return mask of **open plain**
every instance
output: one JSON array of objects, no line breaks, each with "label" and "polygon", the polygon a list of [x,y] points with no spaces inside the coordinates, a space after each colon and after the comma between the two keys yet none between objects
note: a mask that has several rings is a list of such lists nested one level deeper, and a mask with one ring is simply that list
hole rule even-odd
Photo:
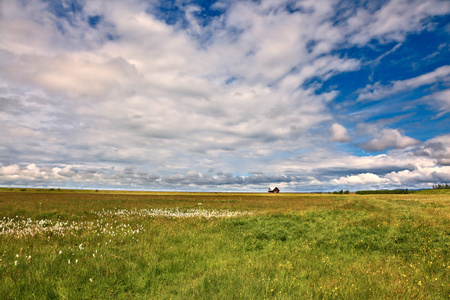
[{"label": "open plain", "polygon": [[425,191],[404,195],[262,194],[226,193],[178,193],[13,189],[0,189],[0,299],[284,299],[449,299],[450,293],[450,195],[447,191]]}]

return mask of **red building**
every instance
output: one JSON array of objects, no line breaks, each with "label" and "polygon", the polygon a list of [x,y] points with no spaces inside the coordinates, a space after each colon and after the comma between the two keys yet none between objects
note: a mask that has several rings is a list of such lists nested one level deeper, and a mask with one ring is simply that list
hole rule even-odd
[{"label": "red building", "polygon": [[278,193],[281,191],[276,187],[271,187],[268,189],[268,193]]}]

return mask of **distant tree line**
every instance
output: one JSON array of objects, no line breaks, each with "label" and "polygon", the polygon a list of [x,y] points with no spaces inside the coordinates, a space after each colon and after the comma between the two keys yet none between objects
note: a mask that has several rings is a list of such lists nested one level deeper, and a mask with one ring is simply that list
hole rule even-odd
[{"label": "distant tree line", "polygon": [[326,192],[314,192],[317,194],[350,194],[349,190],[345,190],[347,191],[339,190],[341,191],[336,191],[330,192],[332,191]]},{"label": "distant tree line", "polygon": [[349,190],[344,191],[342,190],[338,191],[334,191],[333,194],[349,194],[350,193]]},{"label": "distant tree line", "polygon": [[356,191],[356,194],[362,195],[371,194],[408,194],[408,189],[398,189],[394,190],[368,190]]},{"label": "distant tree line", "polygon": [[444,184],[440,185],[442,184],[436,184],[438,185],[433,185],[433,189],[450,189],[450,186],[448,184]]}]

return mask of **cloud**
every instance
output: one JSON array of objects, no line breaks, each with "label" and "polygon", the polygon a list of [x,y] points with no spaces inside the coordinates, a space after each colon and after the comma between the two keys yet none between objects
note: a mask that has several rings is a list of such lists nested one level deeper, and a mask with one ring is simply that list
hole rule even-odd
[{"label": "cloud", "polygon": [[431,187],[432,183],[441,183],[450,181],[450,167],[446,166],[444,167],[438,167],[422,168],[411,171],[407,170],[397,172],[393,172],[386,175],[386,179],[387,179],[394,184],[400,185],[417,186],[423,185],[425,182],[425,186]]},{"label": "cloud", "polygon": [[36,164],[29,164],[24,166],[14,165],[0,166],[0,180],[5,183],[11,186],[24,186],[53,187],[57,186],[64,187],[69,184],[73,187],[83,188],[88,187],[96,187],[108,185],[110,187],[140,187],[148,185],[157,181],[160,177],[156,175],[140,171],[135,173],[134,168],[129,167],[122,170],[106,169],[100,169],[86,168],[77,166],[69,165],[58,167],[37,166]]},{"label": "cloud", "polygon": [[[450,65],[446,65],[438,68],[431,72],[412,78],[404,80],[395,81],[388,85],[382,85],[378,82],[373,85],[368,85],[360,91],[357,101],[369,100],[373,101],[382,99],[400,92],[409,91],[422,86],[429,85],[442,81],[450,81]],[[438,92],[438,97],[440,97]]]},{"label": "cloud", "polygon": [[412,187],[432,188],[430,187],[436,183],[441,183],[450,181],[450,167],[439,167],[421,168],[413,170],[404,170],[396,172],[393,172],[380,176],[370,173],[365,173],[343,177],[337,179],[333,179],[330,183],[339,186],[349,186],[357,189],[368,188],[377,188],[386,189]]},{"label": "cloud", "polygon": [[380,184],[385,183],[389,180],[379,177],[378,175],[370,173],[364,173],[362,174],[354,175],[343,177],[336,179],[332,180],[332,184],[333,183],[337,185],[365,185]]},{"label": "cloud", "polygon": [[365,150],[370,151],[376,152],[385,150],[390,148],[401,149],[420,143],[418,140],[411,138],[400,133],[398,129],[393,129],[385,128],[378,132],[374,132],[374,138],[370,141],[366,143],[362,144],[362,146]]},{"label": "cloud", "polygon": [[343,126],[337,123],[335,123],[330,127],[331,136],[330,140],[332,141],[339,142],[350,142],[351,140],[348,134],[347,129]]},{"label": "cloud", "polygon": [[427,96],[423,97],[422,100],[429,105],[436,108],[436,109],[441,112],[436,117],[440,117],[445,114],[449,112],[450,112],[450,89],[446,89],[446,90],[439,91]]},{"label": "cloud", "polygon": [[419,147],[414,153],[419,156],[429,157],[435,160],[437,165],[441,165],[450,166],[450,135],[442,135],[444,136],[439,136],[429,140]]},{"label": "cloud", "polygon": [[[438,182],[448,182],[450,171],[446,165],[436,166],[436,160],[440,159],[444,164],[448,154],[449,137],[445,135],[430,140],[414,148],[391,151],[386,154],[360,157],[343,154],[332,153],[327,149],[316,149],[310,154],[303,153],[290,160],[276,160],[263,164],[251,165],[260,169],[245,175],[234,174],[226,171],[213,171],[209,166],[215,165],[217,170],[221,167],[229,168],[229,164],[214,164],[210,162],[203,163],[209,168],[201,172],[192,169],[174,173],[164,168],[157,173],[144,171],[145,166],[129,165],[121,169],[110,167],[97,168],[80,165],[67,165],[51,166],[31,164],[19,165],[0,165],[0,181],[7,186],[17,186],[95,188],[165,190],[185,190],[260,191],[268,186],[277,185],[284,191],[325,191],[344,188],[354,190],[373,188],[408,188],[429,187]],[[188,168],[190,164],[174,166],[176,171],[184,167]]]},{"label": "cloud", "polygon": [[302,181],[299,178],[282,174],[280,175],[270,175],[262,173],[252,174],[245,176],[233,175],[230,173],[218,172],[214,174],[202,173],[195,171],[190,171],[161,177],[155,174],[150,174],[144,171],[138,170],[135,166],[129,165],[122,170],[106,169],[101,170],[90,168],[82,168],[75,166],[53,167],[53,168],[38,166],[34,164],[30,164],[25,166],[14,165],[0,166],[0,180],[11,186],[29,186],[30,184],[40,187],[63,187],[70,183],[73,187],[84,188],[86,187],[97,188],[106,184],[110,187],[119,188],[131,187],[157,189],[169,190],[174,189],[186,190],[187,189],[210,188],[223,186],[229,189],[248,189],[244,186],[257,186],[275,184],[283,186],[290,183]]},{"label": "cloud", "polygon": [[379,2],[375,2],[367,7],[359,8],[355,14],[347,20],[346,27],[349,33],[349,38],[352,43],[363,45],[367,43],[372,39],[376,39],[383,43],[391,41],[403,42],[407,32],[417,32],[423,30],[425,26],[422,21],[430,16],[443,15],[450,13],[450,6],[444,1],[428,1],[424,2],[419,0],[410,1],[406,0],[393,0],[387,2],[383,5]]},{"label": "cloud", "polygon": [[12,176],[12,177],[16,176],[20,174],[20,169],[18,165],[14,164],[14,165],[5,166],[1,166],[0,169],[0,174],[3,176]]}]

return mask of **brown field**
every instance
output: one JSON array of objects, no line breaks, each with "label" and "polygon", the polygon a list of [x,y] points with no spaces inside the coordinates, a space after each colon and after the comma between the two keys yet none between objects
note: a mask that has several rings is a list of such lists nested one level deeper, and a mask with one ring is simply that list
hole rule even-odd
[{"label": "brown field", "polygon": [[[304,193],[282,193],[278,194],[258,193],[203,193],[181,192],[151,192],[129,191],[102,191],[78,190],[55,190],[51,191],[43,189],[9,189],[1,188],[0,193],[0,209],[3,217],[12,217],[18,215],[25,217],[37,217],[36,212],[43,212],[47,215],[58,215],[63,218],[101,210],[116,209],[178,208],[182,209],[199,208],[199,202],[204,209],[222,209],[251,211],[256,214],[269,214],[297,212],[312,209],[359,209],[357,205],[376,210],[378,206],[386,206],[394,208],[405,205],[416,207],[417,212],[424,215],[445,213],[443,208],[450,204],[450,194],[429,195],[426,191],[405,195],[358,195],[354,194],[344,195]],[[422,205],[415,206],[419,201]]]},{"label": "brown field", "polygon": [[[203,208],[239,210],[250,210],[261,214],[274,213],[284,213],[292,211],[306,210],[313,207],[332,207],[339,196],[314,194],[293,194],[209,193],[138,192],[110,191],[51,191],[26,189],[28,190],[20,192],[16,189],[12,191],[0,191],[0,208],[3,216],[10,217],[17,215],[25,217],[34,217],[37,211],[59,214],[63,216],[80,214],[86,212],[117,208],[126,209],[161,208],[198,208],[200,203]],[[342,198],[355,197],[350,195]]]}]

